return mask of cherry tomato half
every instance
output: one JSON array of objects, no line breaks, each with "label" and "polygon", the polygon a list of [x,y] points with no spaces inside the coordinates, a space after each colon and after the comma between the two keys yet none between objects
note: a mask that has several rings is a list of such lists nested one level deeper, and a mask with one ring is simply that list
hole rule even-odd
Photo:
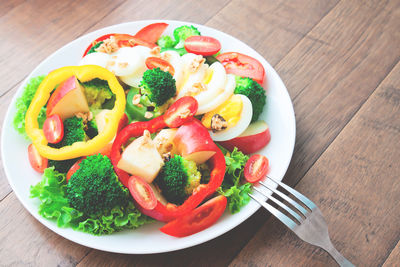
[{"label": "cherry tomato half", "polygon": [[29,161],[31,165],[34,170],[40,173],[43,173],[44,171],[48,166],[48,159],[41,156],[38,151],[33,144],[30,144],[28,147],[28,155]]},{"label": "cherry tomato half", "polygon": [[151,210],[155,208],[157,204],[157,200],[153,191],[149,184],[146,182],[141,178],[137,176],[131,176],[128,181],[128,187],[131,194],[134,199],[138,205],[139,205],[143,208],[149,210]]},{"label": "cherry tomato half", "polygon": [[248,182],[253,183],[257,182],[265,177],[269,170],[269,163],[268,159],[264,156],[263,155],[255,154],[256,155],[252,155],[246,163],[244,170],[244,174],[245,178]]},{"label": "cherry tomato half", "polygon": [[43,129],[44,135],[46,139],[48,142],[53,144],[57,143],[61,141],[64,135],[64,129],[63,122],[61,118],[58,114],[54,114],[49,117],[47,117],[43,125]]},{"label": "cherry tomato half", "polygon": [[143,28],[136,33],[135,36],[136,37],[146,41],[150,43],[156,43],[158,39],[159,39],[161,35],[168,26],[168,24],[166,23],[154,23],[149,25],[148,25]]},{"label": "cherry tomato half", "polygon": [[80,165],[79,164],[87,157],[83,157],[73,164],[69,170],[66,175],[66,180],[69,181],[72,176],[80,167]]},{"label": "cherry tomato half", "polygon": [[173,76],[175,72],[173,66],[167,61],[163,59],[156,57],[148,57],[145,62],[146,65],[148,69],[160,68],[161,70],[166,71],[167,71]]},{"label": "cherry tomato half", "polygon": [[221,48],[221,46],[220,42],[216,39],[212,37],[204,36],[191,36],[185,40],[184,45],[185,48],[188,52],[205,56],[210,56],[215,54],[219,52]]},{"label": "cherry tomato half", "polygon": [[167,111],[163,114],[164,121],[168,127],[172,128],[176,128],[180,126],[190,119],[191,119],[193,115],[195,115],[198,109],[198,103],[196,99],[190,96],[186,96],[179,99],[169,107]]},{"label": "cherry tomato half", "polygon": [[246,55],[240,53],[234,52],[226,52],[228,53],[223,53],[217,56],[217,58],[224,66],[227,73],[234,74],[243,77],[248,77],[253,79],[257,82],[262,85],[264,80],[265,71],[263,65],[256,59]]},{"label": "cherry tomato half", "polygon": [[183,237],[191,235],[201,231],[209,227],[215,223],[219,219],[223,213],[225,209],[227,204],[227,200],[225,196],[220,195],[206,202],[202,205],[193,210],[187,214],[172,221],[163,226],[160,230],[166,234],[176,237]]}]

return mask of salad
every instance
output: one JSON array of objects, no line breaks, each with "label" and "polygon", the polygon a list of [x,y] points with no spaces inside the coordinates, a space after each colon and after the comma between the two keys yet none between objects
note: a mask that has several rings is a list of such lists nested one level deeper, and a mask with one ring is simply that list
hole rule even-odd
[{"label": "salad", "polygon": [[169,24],[156,22],[145,27],[134,35],[112,33],[99,37],[88,46],[77,66],[64,67],[31,79],[17,101],[17,112],[14,118],[14,129],[33,142],[28,147],[29,160],[33,169],[43,174],[40,182],[31,188],[31,197],[40,199],[39,215],[57,222],[58,227],[68,227],[96,235],[109,234],[123,229],[136,228],[156,220],[166,223],[160,230],[166,234],[178,237],[188,236],[207,228],[216,222],[226,209],[235,214],[248,203],[252,184],[264,178],[269,169],[267,157],[257,154],[249,156],[269,144],[270,132],[266,123],[257,119],[265,107],[266,92],[262,86],[265,74],[263,66],[255,59],[239,52],[223,52],[218,40],[210,36],[202,36],[198,29],[190,24],[177,27],[171,36],[162,34]]}]

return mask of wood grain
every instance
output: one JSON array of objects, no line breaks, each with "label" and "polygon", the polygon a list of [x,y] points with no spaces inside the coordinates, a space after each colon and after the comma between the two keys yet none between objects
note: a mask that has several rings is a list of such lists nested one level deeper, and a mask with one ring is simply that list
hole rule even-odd
[{"label": "wood grain", "polygon": [[400,261],[400,242],[398,242],[396,246],[391,252],[389,256],[383,265],[383,267],[391,267],[398,266]]},{"label": "wood grain", "polygon": [[[357,266],[378,266],[384,263],[388,252],[396,245],[400,237],[400,217],[398,206],[400,199],[400,181],[398,177],[400,170],[400,144],[399,140],[400,128],[400,62],[352,119],[335,140],[323,154],[295,188],[308,196],[320,207],[329,225],[331,239],[338,249]],[[266,224],[258,231],[254,239],[244,248],[236,259],[232,262],[231,266],[239,266],[243,264],[258,266],[263,266],[267,263],[272,266],[304,266],[333,264],[333,260],[329,258],[325,252],[301,241],[288,231],[274,218],[270,218]],[[280,256],[287,253],[287,257]]]}]

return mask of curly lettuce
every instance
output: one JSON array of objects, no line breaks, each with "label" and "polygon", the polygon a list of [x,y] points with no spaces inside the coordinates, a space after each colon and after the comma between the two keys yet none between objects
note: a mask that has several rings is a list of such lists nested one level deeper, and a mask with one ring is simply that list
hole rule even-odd
[{"label": "curly lettuce", "polygon": [[40,203],[38,212],[43,217],[50,220],[56,221],[58,227],[70,227],[73,229],[95,235],[103,235],[108,234],[125,229],[133,229],[150,222],[154,220],[140,213],[135,207],[132,201],[129,201],[127,206],[122,207],[117,206],[112,209],[106,214],[102,214],[95,216],[87,215],[80,211],[71,207],[66,196],[66,190],[67,184],[65,174],[59,173],[52,168],[47,168],[44,172],[42,179],[39,183],[31,187],[31,197],[39,199]]},{"label": "curly lettuce", "polygon": [[[21,96],[17,98],[16,103],[16,113],[13,121],[13,125],[16,131],[23,136],[28,139],[28,137],[25,131],[25,115],[34,96],[39,86],[43,80],[45,76],[38,76],[30,79],[27,84],[24,88]],[[38,123],[41,128],[46,118],[46,108],[42,107],[38,117]]]},{"label": "curly lettuce", "polygon": [[252,184],[250,183],[246,183],[240,186],[233,186],[226,190],[222,190],[222,188],[218,188],[217,192],[227,197],[228,203],[228,207],[231,213],[233,214],[239,212],[242,207],[248,204],[251,198],[248,194],[252,192]]}]

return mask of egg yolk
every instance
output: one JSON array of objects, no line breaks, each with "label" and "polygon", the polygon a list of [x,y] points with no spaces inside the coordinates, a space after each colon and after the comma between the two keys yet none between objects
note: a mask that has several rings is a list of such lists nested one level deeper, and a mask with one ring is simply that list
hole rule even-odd
[{"label": "egg yolk", "polygon": [[204,126],[209,129],[211,129],[211,120],[214,115],[217,114],[221,115],[227,122],[228,124],[228,128],[236,125],[239,121],[241,117],[240,117],[243,107],[243,103],[241,97],[238,95],[234,95],[218,107],[216,109],[204,114],[204,115],[201,121]]},{"label": "egg yolk", "polygon": [[208,68],[204,79],[203,82],[204,84],[208,84],[211,80],[213,76],[213,72],[214,72],[212,69]]}]

